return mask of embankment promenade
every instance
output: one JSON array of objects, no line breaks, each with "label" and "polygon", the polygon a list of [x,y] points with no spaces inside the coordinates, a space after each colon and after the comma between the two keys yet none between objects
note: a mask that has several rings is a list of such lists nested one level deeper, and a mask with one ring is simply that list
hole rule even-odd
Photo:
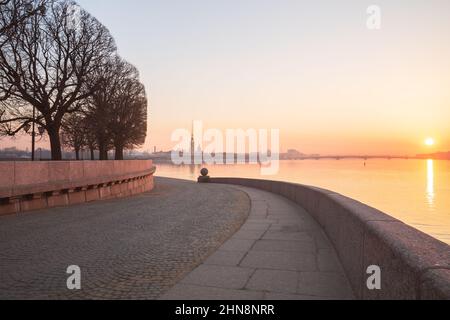
[{"label": "embankment promenade", "polygon": [[[99,163],[95,162],[37,163],[41,170],[31,170],[30,163],[16,164],[8,169],[4,163],[1,173],[10,179],[10,187],[1,189],[3,199],[10,199],[1,206],[19,206],[19,213],[0,216],[0,299],[158,299],[181,300],[314,300],[318,299],[409,300],[450,299],[450,247],[443,243],[377,210],[328,190],[284,182],[228,178],[208,178],[205,184],[157,177],[153,184],[154,165],[149,161]],[[82,290],[71,291],[66,288],[66,268],[71,265],[80,266],[82,274]],[[375,290],[367,285],[368,269],[374,266],[381,270],[381,287]],[[55,208],[49,205],[55,196],[64,199],[63,203]],[[95,190],[97,196],[88,199],[89,190]],[[74,196],[81,192],[79,202]]]}]

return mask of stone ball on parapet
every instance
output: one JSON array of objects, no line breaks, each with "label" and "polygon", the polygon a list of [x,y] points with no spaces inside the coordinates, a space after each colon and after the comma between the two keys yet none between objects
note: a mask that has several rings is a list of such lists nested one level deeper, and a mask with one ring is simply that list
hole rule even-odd
[{"label": "stone ball on parapet", "polygon": [[200,174],[204,177],[208,176],[209,172],[209,170],[205,168],[203,168],[200,173],[202,173]]}]

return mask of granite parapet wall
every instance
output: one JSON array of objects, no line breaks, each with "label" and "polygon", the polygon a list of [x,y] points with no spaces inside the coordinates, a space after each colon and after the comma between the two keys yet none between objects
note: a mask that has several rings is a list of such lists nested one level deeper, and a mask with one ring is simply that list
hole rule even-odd
[{"label": "granite parapet wall", "polygon": [[[211,183],[231,184],[240,185],[260,189],[286,197],[306,209],[322,227],[334,246],[336,250],[357,298],[367,300],[408,299],[406,300],[450,299],[450,246],[431,237],[378,210],[331,191],[313,187],[283,182],[233,178],[211,178]],[[367,280],[370,276],[367,272],[369,266],[377,266],[381,268],[381,290],[370,290],[367,285]]]},{"label": "granite parapet wall", "polygon": [[0,215],[11,214],[50,207],[62,206],[98,200],[124,197],[152,190],[154,186],[153,175],[156,170],[152,161],[140,160],[132,161],[70,161],[48,162],[0,162]]}]

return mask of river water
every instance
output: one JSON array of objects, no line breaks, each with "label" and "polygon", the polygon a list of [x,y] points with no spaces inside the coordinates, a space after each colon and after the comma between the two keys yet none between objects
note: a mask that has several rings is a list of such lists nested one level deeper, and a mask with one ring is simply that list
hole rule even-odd
[{"label": "river water", "polygon": [[[277,180],[297,183],[320,187],[334,191],[355,199],[380,210],[440,240],[450,244],[450,161],[424,160],[384,160],[368,160],[365,164],[363,160],[316,160],[294,161],[281,161],[279,173],[274,176],[261,176],[260,166],[250,165],[225,165],[207,166],[212,177],[238,177]],[[156,175],[181,179],[196,180],[202,167],[186,166],[176,166],[169,164],[157,164],[158,170]]]}]

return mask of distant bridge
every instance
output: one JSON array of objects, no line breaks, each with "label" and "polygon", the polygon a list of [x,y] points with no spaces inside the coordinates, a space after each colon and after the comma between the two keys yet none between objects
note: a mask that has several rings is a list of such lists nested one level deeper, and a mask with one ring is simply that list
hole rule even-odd
[{"label": "distant bridge", "polygon": [[358,159],[363,160],[384,159],[388,160],[399,159],[405,160],[414,159],[423,159],[423,158],[407,156],[398,156],[382,155],[372,156],[351,155],[347,156],[304,156],[292,158],[286,159],[288,158],[283,158],[283,160],[331,160],[329,159],[335,160],[339,160]]}]

